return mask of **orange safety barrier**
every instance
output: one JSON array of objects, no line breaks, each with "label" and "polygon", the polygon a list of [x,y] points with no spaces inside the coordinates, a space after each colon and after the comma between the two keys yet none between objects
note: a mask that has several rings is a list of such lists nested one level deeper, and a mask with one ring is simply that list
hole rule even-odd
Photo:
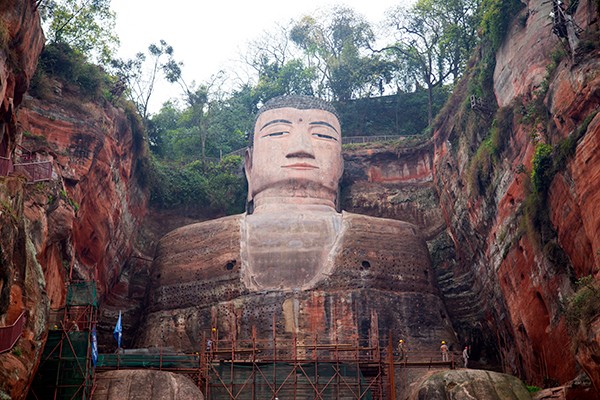
[{"label": "orange safety barrier", "polygon": [[25,321],[25,312],[23,311],[17,319],[12,325],[4,327],[0,327],[0,353],[2,353],[11,349],[12,349],[22,334]]}]

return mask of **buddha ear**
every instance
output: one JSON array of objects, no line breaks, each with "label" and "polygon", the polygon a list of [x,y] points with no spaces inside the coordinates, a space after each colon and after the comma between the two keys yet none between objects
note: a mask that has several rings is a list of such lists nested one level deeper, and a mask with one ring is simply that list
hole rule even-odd
[{"label": "buddha ear", "polygon": [[252,147],[251,149],[250,147],[246,149],[245,154],[244,169],[248,185],[248,192],[247,201],[250,202],[253,200],[252,192],[253,194],[252,187],[251,173],[252,169]]}]

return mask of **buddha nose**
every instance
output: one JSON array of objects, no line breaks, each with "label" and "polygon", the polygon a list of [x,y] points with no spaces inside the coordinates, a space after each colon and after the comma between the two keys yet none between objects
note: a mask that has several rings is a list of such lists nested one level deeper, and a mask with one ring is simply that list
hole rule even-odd
[{"label": "buddha nose", "polygon": [[310,134],[311,133],[307,131],[300,130],[291,133],[290,144],[288,148],[288,153],[286,154],[286,158],[309,158],[313,159],[315,158],[313,146]]}]

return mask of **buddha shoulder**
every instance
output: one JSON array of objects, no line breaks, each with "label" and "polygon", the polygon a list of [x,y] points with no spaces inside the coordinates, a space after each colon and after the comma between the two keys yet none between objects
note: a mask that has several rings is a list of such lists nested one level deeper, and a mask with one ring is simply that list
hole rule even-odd
[{"label": "buddha shoulder", "polygon": [[[154,264],[161,273],[163,279],[185,279],[188,274],[193,273],[203,275],[223,270],[227,271],[228,262],[236,266],[239,264],[240,242],[240,223],[243,219],[243,214],[240,214],[194,224],[179,228],[165,235],[159,242]],[[195,276],[196,280],[201,276]]]}]

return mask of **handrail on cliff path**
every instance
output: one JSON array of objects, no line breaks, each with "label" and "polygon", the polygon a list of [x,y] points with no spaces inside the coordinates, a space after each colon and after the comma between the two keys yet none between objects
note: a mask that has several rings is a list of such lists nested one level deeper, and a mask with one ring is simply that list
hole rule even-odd
[{"label": "handrail on cliff path", "polygon": [[25,311],[23,311],[12,325],[0,327],[0,353],[2,353],[12,349],[22,334],[25,321]]},{"label": "handrail on cliff path", "polygon": [[13,164],[11,159],[9,158],[4,157],[0,156],[0,176],[8,176],[13,170]]},{"label": "handrail on cliff path", "polygon": [[14,172],[21,172],[27,179],[28,183],[33,183],[43,181],[51,180],[52,176],[52,161],[36,161],[32,162],[13,164]]}]

